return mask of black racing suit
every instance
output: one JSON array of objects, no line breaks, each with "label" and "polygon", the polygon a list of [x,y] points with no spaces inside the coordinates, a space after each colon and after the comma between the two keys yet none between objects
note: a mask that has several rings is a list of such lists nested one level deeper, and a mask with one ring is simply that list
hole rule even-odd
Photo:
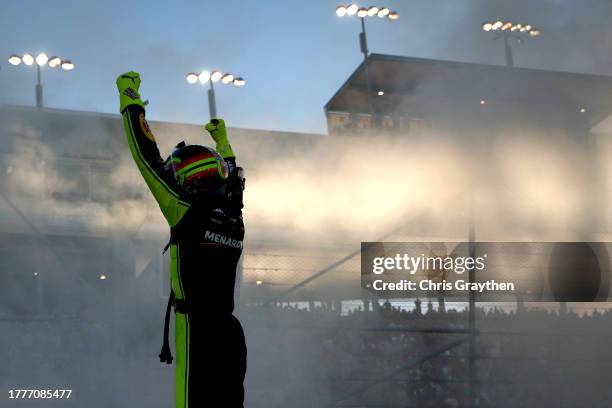
[{"label": "black racing suit", "polygon": [[[246,346],[241,323],[233,316],[234,302],[233,298],[237,264],[241,255],[244,235],[244,225],[242,219],[242,190],[245,181],[240,177],[234,157],[225,157],[230,170],[225,197],[215,202],[189,197],[178,184],[170,172],[166,171],[154,138],[146,122],[144,109],[137,105],[128,105],[122,113],[126,132],[132,155],[147,184],[151,190],[171,228],[170,252],[171,264],[171,301],[175,309],[176,382],[175,386],[176,408],[197,408],[210,406],[229,407],[242,407],[244,395],[243,383],[246,370]],[[167,342],[160,357],[163,361],[172,362]]]}]

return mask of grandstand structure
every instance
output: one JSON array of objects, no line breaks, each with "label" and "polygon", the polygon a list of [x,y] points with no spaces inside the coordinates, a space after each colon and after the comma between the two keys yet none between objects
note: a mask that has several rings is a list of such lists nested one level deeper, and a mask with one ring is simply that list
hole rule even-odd
[{"label": "grandstand structure", "polygon": [[[481,134],[489,138],[507,128],[526,131],[533,129],[567,133],[584,141],[590,130],[612,114],[612,77],[597,75],[447,61],[379,54],[372,54],[359,65],[324,107],[330,135],[374,132],[415,138],[423,129],[449,130],[461,137],[466,134]],[[372,108],[373,112],[369,112],[366,64],[369,64]]]},{"label": "grandstand structure", "polygon": [[[23,248],[22,241],[33,240],[33,245],[62,248],[68,252],[29,257],[28,275],[36,276],[36,286],[44,280],[41,270],[50,258],[74,257],[77,252],[91,262],[74,266],[75,271],[84,268],[92,271],[85,278],[98,285],[134,278],[148,280],[160,296],[164,296],[167,288],[165,264],[159,250],[165,243],[167,228],[131,163],[119,115],[9,106],[0,107],[3,143],[0,147],[0,168],[5,173],[0,204],[0,230],[5,241],[6,261]],[[459,139],[473,134],[488,138],[499,136],[498,130],[548,130],[551,135],[562,132],[581,142],[591,140],[589,133],[612,112],[612,78],[600,76],[372,54],[368,59],[374,112],[368,112],[368,96],[364,61],[360,64],[324,107],[330,136],[349,140],[360,134],[376,133],[387,138],[424,136],[431,130],[452,132]],[[272,230],[256,219],[248,219],[248,232],[243,265],[242,296],[252,300],[280,299],[288,289],[292,300],[307,302],[315,292],[322,298],[353,299],[361,297],[361,290],[352,277],[359,269],[357,241],[297,245],[294,239],[289,246],[285,231]],[[233,128],[230,132],[240,162],[247,170],[247,178],[264,170],[262,157],[290,159],[314,148],[328,137],[320,135]],[[181,139],[193,143],[209,143],[198,125],[151,121],[162,155]],[[110,262],[120,259],[122,274]],[[393,239],[406,238],[405,234],[394,234]],[[21,169],[28,162],[28,172]],[[129,220],[123,228],[118,224]],[[122,207],[132,208],[129,214]]]}]

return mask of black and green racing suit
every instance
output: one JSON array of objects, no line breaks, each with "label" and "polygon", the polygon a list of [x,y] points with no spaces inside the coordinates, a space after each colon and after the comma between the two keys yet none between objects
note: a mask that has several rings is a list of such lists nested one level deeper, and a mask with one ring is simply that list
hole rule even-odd
[{"label": "black and green racing suit", "polygon": [[231,198],[213,203],[189,197],[178,184],[170,172],[166,171],[156,143],[146,121],[144,107],[137,105],[128,105],[122,112],[125,130],[132,155],[141,173],[159,205],[170,227],[170,281],[175,312],[175,350],[176,355],[175,394],[177,408],[197,408],[210,406],[242,407],[244,395],[243,383],[246,370],[246,346],[241,323],[233,316],[234,304],[234,289],[237,264],[241,255],[244,235],[244,225],[242,219],[242,191],[235,186],[243,182],[238,178],[235,157],[225,157],[229,168],[228,191],[240,191]]}]

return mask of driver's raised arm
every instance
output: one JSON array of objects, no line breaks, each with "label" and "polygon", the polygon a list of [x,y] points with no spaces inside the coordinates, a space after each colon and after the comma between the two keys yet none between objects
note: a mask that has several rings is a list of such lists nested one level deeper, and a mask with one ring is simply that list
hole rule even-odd
[{"label": "driver's raised arm", "polygon": [[154,137],[145,118],[145,107],[139,96],[140,76],[137,72],[128,72],[119,76],[116,81],[120,96],[120,111],[123,117],[123,121],[129,147],[133,158],[146,183],[157,201],[166,219],[171,227],[177,224],[189,208],[190,204],[188,199],[170,172],[166,171]]}]

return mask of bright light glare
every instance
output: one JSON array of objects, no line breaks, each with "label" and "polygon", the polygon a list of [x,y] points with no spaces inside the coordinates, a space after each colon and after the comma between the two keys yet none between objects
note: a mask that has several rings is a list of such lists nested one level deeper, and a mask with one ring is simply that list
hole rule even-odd
[{"label": "bright light glare", "polygon": [[376,15],[378,13],[379,9],[379,8],[375,6],[371,6],[368,10],[368,16],[372,17]]},{"label": "bright light glare", "polygon": [[204,70],[199,74],[198,78],[201,83],[204,84],[209,80],[211,75],[210,74],[208,71]]},{"label": "bright light glare", "polygon": [[239,78],[235,78],[233,82],[234,86],[239,87],[245,86],[246,82],[242,77],[237,77]]},{"label": "bright light glare", "polygon": [[501,28],[503,31],[507,30],[511,28],[513,24],[509,22],[508,22],[504,24]]},{"label": "bright light glare", "polygon": [[45,66],[49,59],[47,55],[44,53],[39,53],[36,58],[36,63],[40,66]]},{"label": "bright light glare", "polygon": [[359,8],[358,7],[356,4],[351,4],[347,9],[346,13],[348,16],[352,16],[356,14]]},{"label": "bright light glare", "polygon": [[23,55],[22,60],[25,65],[30,66],[33,64],[34,60],[33,56],[27,53]]},{"label": "bright light glare", "polygon": [[485,100],[481,100],[480,103],[481,105],[485,105],[486,101]]},{"label": "bright light glare", "polygon": [[74,69],[74,64],[70,61],[66,60],[68,61],[63,61],[61,65],[62,69],[66,70],[64,71],[69,71]]},{"label": "bright light glare", "polygon": [[232,82],[233,82],[234,78],[235,77],[231,74],[225,74],[221,79],[222,83],[224,84],[228,84]]},{"label": "bright light glare", "polygon": [[540,35],[542,33],[539,30],[534,28],[535,29],[532,29],[529,33],[530,36],[532,37],[536,37]]},{"label": "bright light glare", "polygon": [[256,286],[257,284],[258,286],[263,284],[263,281],[259,280],[257,280],[256,282]]},{"label": "bright light glare", "polygon": [[336,8],[336,14],[340,17],[342,17],[346,15],[347,13],[347,9],[345,6],[341,5]]},{"label": "bright light glare", "polygon": [[493,26],[491,23],[485,23],[482,28],[483,28],[484,31],[488,32],[492,30]]},{"label": "bright light glare", "polygon": [[48,63],[50,68],[55,68],[61,65],[61,60],[59,57],[55,56],[54,56],[49,59]]},{"label": "bright light glare", "polygon": [[382,18],[386,17],[389,13],[390,12],[388,8],[381,8],[378,13],[378,17]]},{"label": "bright light glare", "polygon": [[519,29],[518,25],[514,25],[509,29],[512,31],[517,31],[515,30]]},{"label": "bright light glare", "polygon": [[99,277],[100,280],[106,280],[107,278],[108,277],[104,274],[101,274]]},{"label": "bright light glare", "polygon": [[377,92],[378,96],[383,96],[384,95],[384,91],[381,90]]},{"label": "bright light glare", "polygon": [[221,72],[217,71],[212,71],[210,79],[211,77],[212,82],[217,82],[221,79],[223,75]]},{"label": "bright light glare", "polygon": [[191,84],[194,84],[198,79],[198,75],[194,73],[188,73],[186,77],[187,82]]},{"label": "bright light glare", "polygon": [[20,57],[17,55],[14,54],[9,57],[8,61],[11,65],[15,66],[19,65],[22,61],[21,57]]},{"label": "bright light glare", "polygon": [[580,113],[585,113],[586,112],[586,108],[580,108]]},{"label": "bright light glare", "polygon": [[503,23],[501,21],[497,21],[492,25],[492,29],[494,30],[498,30],[502,27]]},{"label": "bright light glare", "polygon": [[395,12],[392,12],[388,14],[388,19],[393,21],[398,20],[400,16],[399,13]]},{"label": "bright light glare", "polygon": [[357,13],[357,16],[361,18],[363,18],[367,16],[368,14],[368,10],[364,8],[360,8]]}]

